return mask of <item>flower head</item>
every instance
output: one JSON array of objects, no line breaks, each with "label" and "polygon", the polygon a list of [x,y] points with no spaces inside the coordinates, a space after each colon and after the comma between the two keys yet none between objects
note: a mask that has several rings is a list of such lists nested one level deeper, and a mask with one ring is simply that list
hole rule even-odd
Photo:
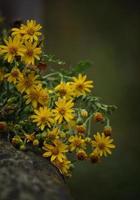
[{"label": "flower head", "polygon": [[25,134],[25,138],[27,141],[28,142],[33,142],[35,139],[35,133],[30,133],[32,134]]},{"label": "flower head", "polygon": [[88,156],[87,155],[86,151],[82,149],[79,149],[76,154],[76,155],[79,161],[80,160],[86,160]]},{"label": "flower head", "polygon": [[43,150],[44,148],[45,152],[43,155],[43,157],[51,157],[51,161],[53,161],[57,159],[58,159],[59,163],[60,162],[64,161],[62,160],[65,159],[66,156],[65,155],[66,152],[68,152],[67,145],[66,145],[59,140],[55,140],[54,139],[53,144],[44,144]]},{"label": "flower head", "polygon": [[91,91],[91,88],[93,88],[93,81],[89,81],[85,80],[87,79],[87,76],[85,75],[82,76],[82,74],[79,74],[78,77],[73,77],[73,82],[71,82],[72,87],[73,85],[74,92],[76,96],[85,95]]},{"label": "flower head", "polygon": [[6,45],[0,45],[0,54],[4,55],[4,60],[6,60],[10,63],[12,63],[16,56],[22,56],[23,54],[23,48],[22,43],[19,37],[13,37],[15,38],[9,37],[8,40],[4,40],[5,44]]},{"label": "flower head", "polygon": [[71,169],[72,165],[71,161],[70,161],[66,158],[61,161],[63,162],[61,162],[57,159],[53,161],[53,164],[59,169],[60,173],[64,175],[65,176],[71,176],[70,171],[70,167]]},{"label": "flower head", "polygon": [[41,130],[45,130],[43,129],[47,126],[48,127],[52,127],[50,126],[54,123],[52,111],[48,108],[46,107],[41,107],[38,109],[34,110],[35,114],[30,117],[34,120],[32,121],[38,124],[37,125]]},{"label": "flower head", "polygon": [[57,127],[53,128],[53,129],[48,131],[46,136],[47,138],[52,140],[60,138],[59,137],[60,131],[58,127]]},{"label": "flower head", "polygon": [[41,85],[36,85],[36,87],[32,87],[27,93],[25,96],[25,97],[27,100],[26,99],[26,104],[30,104],[31,103],[33,107],[34,108],[38,108],[36,107],[40,105],[44,106],[42,105],[47,105],[48,99],[48,94],[45,88],[44,90]]},{"label": "flower head", "polygon": [[107,156],[107,154],[111,154],[111,149],[115,148],[115,146],[113,143],[112,145],[113,139],[110,139],[109,135],[107,138],[104,133],[96,133],[98,134],[94,135],[94,140],[92,142],[92,146],[95,148],[94,151],[95,152],[98,154],[100,155],[98,156]]},{"label": "flower head", "polygon": [[70,83],[69,82],[65,83],[66,82],[61,82],[60,84],[55,87],[56,92],[58,92],[60,96],[60,97],[64,97],[68,98],[72,97],[74,93],[73,94],[73,89]]},{"label": "flower head", "polygon": [[22,74],[18,68],[17,67],[13,67],[15,68],[12,68],[11,72],[6,74],[5,75],[5,76],[10,83],[16,84],[19,79],[22,78]]},{"label": "flower head", "polygon": [[25,46],[24,44],[22,59],[25,63],[26,64],[30,65],[30,64],[34,65],[35,63],[35,59],[39,60],[40,59],[39,55],[41,54],[41,49],[42,48],[38,47],[38,43],[36,42],[32,43],[31,41],[25,41]]},{"label": "flower head", "polygon": [[35,73],[31,72],[33,73],[27,74],[22,74],[22,75],[18,81],[17,84],[17,88],[19,92],[24,93],[22,92],[27,92],[33,88],[37,87],[35,86],[41,83],[40,82],[40,81],[37,80],[38,76],[39,75],[35,75]]},{"label": "flower head", "polygon": [[28,40],[33,41],[33,40],[37,41],[39,36],[41,35],[40,29],[42,28],[40,24],[37,24],[35,20],[27,20],[26,24],[22,24],[20,28],[12,28],[12,35],[16,35],[20,37],[22,37],[23,40]]},{"label": "flower head", "polygon": [[83,137],[76,135],[74,136],[70,136],[68,140],[70,144],[69,147],[71,152],[72,151],[80,149],[85,149],[86,148],[86,144],[84,139],[81,138]]},{"label": "flower head", "polygon": [[63,120],[66,120],[68,122],[73,119],[74,115],[73,116],[74,110],[72,109],[74,105],[75,104],[71,101],[73,100],[66,100],[66,98],[59,98],[57,102],[56,103],[56,108],[54,109],[54,113],[55,119],[59,124],[62,123]]}]

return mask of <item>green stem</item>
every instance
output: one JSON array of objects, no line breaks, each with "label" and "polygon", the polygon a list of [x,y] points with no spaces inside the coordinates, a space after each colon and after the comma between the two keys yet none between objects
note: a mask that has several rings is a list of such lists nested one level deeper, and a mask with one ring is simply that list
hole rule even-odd
[{"label": "green stem", "polygon": [[73,78],[68,76],[61,74],[63,73],[57,72],[53,72],[55,73],[51,73],[42,77],[45,79],[49,77],[59,75],[61,79],[62,82],[64,78],[71,79]]},{"label": "green stem", "polygon": [[53,72],[55,73],[51,73],[42,77],[45,79],[52,76],[59,75],[59,72]]}]

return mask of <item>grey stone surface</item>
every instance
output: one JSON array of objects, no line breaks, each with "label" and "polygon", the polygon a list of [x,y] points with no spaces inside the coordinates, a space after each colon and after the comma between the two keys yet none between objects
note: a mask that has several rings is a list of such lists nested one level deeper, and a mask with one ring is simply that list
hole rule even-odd
[{"label": "grey stone surface", "polygon": [[23,152],[19,151],[12,146],[10,142],[5,139],[0,139],[0,200],[71,200],[71,196],[62,176],[59,173],[57,169],[53,166],[51,164],[48,160],[32,152]]}]

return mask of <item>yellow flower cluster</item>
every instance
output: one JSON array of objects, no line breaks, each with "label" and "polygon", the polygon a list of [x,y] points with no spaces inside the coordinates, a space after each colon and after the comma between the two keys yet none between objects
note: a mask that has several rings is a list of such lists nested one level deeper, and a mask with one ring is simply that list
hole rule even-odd
[{"label": "yellow flower cluster", "polygon": [[[113,141],[110,137],[111,131],[112,130],[109,125],[109,119],[105,115],[105,113],[101,113],[99,103],[92,101],[94,100],[91,91],[94,86],[93,81],[87,80],[87,76],[80,73],[75,76],[64,75],[63,73],[58,72],[45,75],[41,75],[40,69],[36,66],[38,65],[37,60],[41,60],[41,53],[44,54],[40,46],[41,25],[36,23],[34,20],[28,20],[25,24],[21,24],[21,28],[12,28],[11,33],[7,40],[4,40],[4,44],[0,45],[0,54],[4,60],[4,61],[9,63],[9,68],[0,68],[0,83],[4,81],[8,83],[15,96],[9,97],[8,103],[17,101],[17,106],[21,106],[17,109],[18,114],[16,120],[19,124],[12,123],[10,122],[11,131],[16,133],[11,142],[22,150],[26,149],[28,145],[32,145],[42,153],[43,157],[51,158],[50,160],[59,170],[64,176],[70,176],[70,171],[73,166],[73,162],[75,159],[80,160],[90,160],[93,162],[97,162],[102,156],[106,156],[111,153],[111,149],[115,148]],[[103,133],[91,134],[90,124],[94,122],[107,122],[106,128],[103,131]],[[73,155],[73,159],[68,158],[70,154]],[[52,76],[55,79],[48,79]]]},{"label": "yellow flower cluster", "polygon": [[41,34],[39,31],[41,28],[42,27],[33,20],[29,21],[29,19],[26,24],[22,24],[20,28],[13,28],[12,31],[12,35],[7,38],[7,41],[5,38],[4,43],[5,43],[4,45],[0,45],[0,54],[4,56],[4,60],[6,60],[10,63],[14,62],[13,61],[18,59],[19,56],[21,60],[22,61],[26,64],[30,65],[30,64],[34,65],[35,61],[35,59],[39,60],[40,59],[41,49],[39,46],[39,40],[38,36],[42,35]]}]

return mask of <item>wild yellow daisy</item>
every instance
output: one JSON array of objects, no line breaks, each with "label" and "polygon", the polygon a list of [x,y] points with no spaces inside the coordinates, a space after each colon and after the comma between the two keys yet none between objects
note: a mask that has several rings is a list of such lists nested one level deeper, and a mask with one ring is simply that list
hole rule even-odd
[{"label": "wild yellow daisy", "polygon": [[40,81],[37,80],[38,76],[39,75],[35,75],[35,73],[31,73],[26,75],[24,74],[22,75],[18,81],[17,86],[18,91],[22,93],[25,92],[27,92],[33,88],[37,87],[35,86],[41,83],[40,82]]},{"label": "wild yellow daisy", "polygon": [[56,108],[53,110],[55,118],[55,122],[56,121],[59,123],[57,124],[61,124],[63,120],[66,120],[68,122],[72,120],[74,116],[74,110],[72,109],[74,105],[75,104],[71,101],[73,100],[66,100],[66,98],[59,98],[57,102],[54,104],[56,104]]},{"label": "wild yellow daisy", "polygon": [[113,143],[112,145],[113,139],[109,138],[111,137],[109,136],[106,137],[104,133],[101,133],[101,135],[98,131],[96,135],[94,135],[94,140],[92,142],[92,146],[95,148],[94,151],[95,152],[98,154],[100,155],[98,156],[107,156],[107,154],[111,154],[111,149],[115,148],[115,146]]},{"label": "wild yellow daisy", "polygon": [[2,69],[0,69],[0,81],[3,81],[4,77],[4,70]]},{"label": "wild yellow daisy", "polygon": [[39,101],[39,103],[43,106],[47,106],[49,98],[49,92],[47,88],[42,88],[40,92]]},{"label": "wild yellow daisy", "polygon": [[41,48],[37,46],[39,44],[36,42],[32,43],[31,41],[25,41],[25,46],[24,44],[22,59],[25,63],[26,64],[30,65],[30,64],[34,65],[35,63],[35,59],[39,60],[40,59],[39,55],[41,54]]},{"label": "wild yellow daisy", "polygon": [[13,67],[15,68],[12,68],[11,72],[6,74],[5,75],[5,79],[6,77],[8,82],[16,84],[19,79],[22,78],[23,75],[22,74],[18,68],[17,67]]},{"label": "wild yellow daisy", "polygon": [[85,150],[81,149],[78,149],[76,153],[76,155],[79,161],[80,160],[85,160],[89,157],[88,156]]},{"label": "wild yellow daisy", "polygon": [[25,96],[26,100],[26,102],[25,102],[27,105],[31,103],[33,107],[33,108],[37,108],[37,107],[39,103],[39,96],[40,98],[41,89],[40,85],[38,85],[34,88],[31,88],[27,93]]},{"label": "wild yellow daisy", "polygon": [[25,134],[25,138],[28,144],[28,142],[33,142],[35,139],[35,133],[30,133],[32,134]]},{"label": "wild yellow daisy", "polygon": [[6,45],[0,45],[0,54],[4,55],[4,60],[6,60],[10,63],[12,63],[16,56],[22,56],[23,54],[23,47],[21,42],[19,38],[20,37],[13,37],[15,38],[9,37],[8,40],[4,40],[5,44]]},{"label": "wild yellow daisy", "polygon": [[37,84],[34,88],[33,86],[28,92],[27,90],[27,95],[26,93],[25,97],[27,100],[26,99],[26,104],[30,104],[31,103],[33,107],[34,108],[38,108],[36,107],[40,105],[45,106],[47,106],[49,98],[48,91],[45,87],[44,90],[40,84],[38,86]]},{"label": "wild yellow daisy", "polygon": [[71,161],[66,158],[61,161],[63,162],[61,162],[57,159],[53,161],[53,164],[59,169],[60,173],[64,175],[65,176],[71,176],[70,171],[70,167],[71,169],[72,165]]},{"label": "wild yellow daisy", "polygon": [[66,156],[65,155],[66,151],[67,153],[68,151],[67,145],[66,145],[59,140],[54,140],[52,145],[50,144],[44,144],[43,150],[45,150],[45,153],[43,153],[43,157],[51,157],[51,161],[53,162],[54,160],[58,159],[58,161],[62,162],[63,160],[63,158],[64,160]]},{"label": "wild yellow daisy", "polygon": [[59,137],[60,131],[58,127],[56,127],[52,129],[47,132],[46,138],[51,139],[52,140],[60,138]]},{"label": "wild yellow daisy", "polygon": [[73,82],[71,82],[72,87],[73,85],[73,91],[74,89],[75,96],[85,95],[91,91],[91,88],[93,88],[93,81],[90,80],[90,81],[85,80],[87,79],[87,76],[85,75],[82,76],[82,74],[79,74],[78,77],[73,77]]},{"label": "wild yellow daisy", "polygon": [[46,126],[47,127],[52,127],[50,126],[54,123],[53,114],[52,112],[49,108],[45,107],[41,107],[38,109],[34,110],[35,114],[30,117],[34,120],[32,121],[38,124],[36,125],[42,130],[44,130]]},{"label": "wild yellow daisy", "polygon": [[55,91],[59,93],[60,97],[64,97],[65,96],[67,98],[71,98],[69,97],[73,96],[73,89],[70,83],[69,82],[65,83],[66,82],[61,82],[60,84],[55,87]]},{"label": "wild yellow daisy", "polygon": [[16,35],[22,37],[23,40],[28,40],[32,41],[35,40],[36,42],[41,34],[40,29],[43,27],[39,24],[37,24],[35,20],[27,20],[26,24],[22,24],[20,28],[12,28],[12,35]]},{"label": "wild yellow daisy", "polygon": [[76,135],[74,136],[70,136],[68,140],[70,144],[69,147],[71,152],[72,151],[80,149],[85,149],[86,147],[86,145],[85,140],[80,136]]}]

